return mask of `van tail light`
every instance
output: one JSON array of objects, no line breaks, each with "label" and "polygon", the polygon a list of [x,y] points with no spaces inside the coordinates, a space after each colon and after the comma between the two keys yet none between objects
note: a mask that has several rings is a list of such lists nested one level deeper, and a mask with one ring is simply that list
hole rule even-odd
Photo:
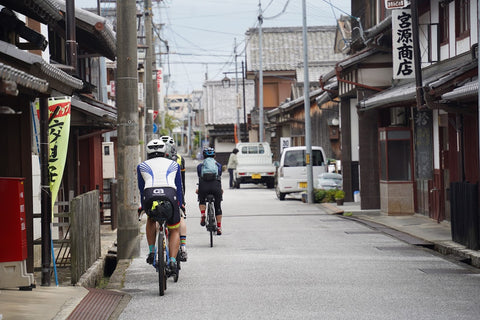
[{"label": "van tail light", "polygon": [[279,168],[278,173],[279,177],[283,177],[284,176],[283,173],[283,168]]},{"label": "van tail light", "polygon": [[275,172],[267,172],[267,175],[271,176],[275,175]]}]

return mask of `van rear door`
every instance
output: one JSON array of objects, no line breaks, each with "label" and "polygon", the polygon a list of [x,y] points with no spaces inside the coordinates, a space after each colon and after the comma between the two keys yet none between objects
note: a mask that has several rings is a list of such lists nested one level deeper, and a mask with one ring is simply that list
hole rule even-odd
[{"label": "van rear door", "polygon": [[[286,181],[291,181],[291,188],[307,189],[306,152],[306,149],[294,149],[292,150],[287,150],[284,155],[283,172],[283,176]],[[316,148],[312,150],[312,155],[311,160],[313,172],[313,180],[315,184],[319,173],[325,172],[325,161],[323,153],[321,149]],[[295,186],[292,184],[298,184]]]}]

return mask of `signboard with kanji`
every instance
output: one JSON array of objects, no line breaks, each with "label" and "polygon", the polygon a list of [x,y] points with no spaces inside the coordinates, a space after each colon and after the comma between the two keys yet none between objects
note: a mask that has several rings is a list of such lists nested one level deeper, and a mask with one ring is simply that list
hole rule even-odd
[{"label": "signboard with kanji", "polygon": [[415,74],[414,69],[414,53],[413,40],[412,17],[410,9],[396,9],[392,11],[392,49],[393,71],[393,79],[401,79],[414,78]]}]

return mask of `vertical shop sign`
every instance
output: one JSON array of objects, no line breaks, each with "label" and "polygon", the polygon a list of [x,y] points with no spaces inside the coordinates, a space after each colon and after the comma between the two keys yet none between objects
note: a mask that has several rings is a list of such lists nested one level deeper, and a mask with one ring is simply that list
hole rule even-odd
[{"label": "vertical shop sign", "polygon": [[[70,127],[71,109],[71,97],[53,97],[48,99],[49,115],[49,158],[48,163],[50,188],[52,196],[52,210],[54,205],[62,179],[64,170],[68,147]],[[39,102],[36,103],[37,112],[39,112]]]},{"label": "vertical shop sign", "polygon": [[414,130],[415,160],[415,173],[416,179],[422,179],[429,180],[433,179],[433,129],[433,117],[432,110],[419,110],[414,107]]},{"label": "vertical shop sign", "polygon": [[413,41],[412,20],[411,9],[396,9],[392,11],[392,43],[393,75],[393,79],[403,79],[414,78],[415,75],[414,70],[414,54]]}]

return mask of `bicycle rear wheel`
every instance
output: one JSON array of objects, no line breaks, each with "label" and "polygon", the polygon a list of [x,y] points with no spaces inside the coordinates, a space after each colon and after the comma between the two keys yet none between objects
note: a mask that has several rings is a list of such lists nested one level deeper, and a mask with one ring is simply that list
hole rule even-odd
[{"label": "bicycle rear wheel", "polygon": [[208,223],[210,234],[210,247],[213,247],[213,237],[215,230],[215,220],[213,204],[212,202],[209,202],[208,207]]},{"label": "bicycle rear wheel", "polygon": [[156,263],[159,280],[159,295],[162,296],[164,295],[166,288],[166,281],[167,277],[166,272],[166,255],[165,240],[165,236],[163,232],[159,232],[159,234],[157,238],[157,259]]}]

